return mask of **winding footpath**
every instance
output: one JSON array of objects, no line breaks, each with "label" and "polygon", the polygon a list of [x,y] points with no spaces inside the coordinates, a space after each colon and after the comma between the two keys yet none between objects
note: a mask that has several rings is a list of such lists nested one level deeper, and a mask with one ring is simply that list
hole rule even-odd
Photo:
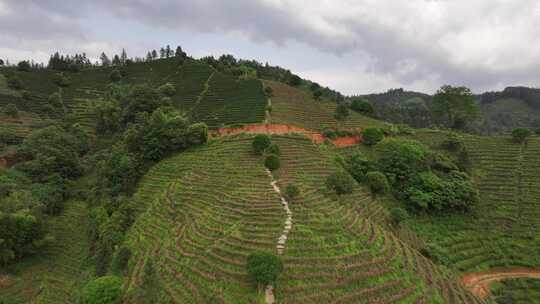
[{"label": "winding footpath", "polygon": [[491,295],[490,284],[499,281],[510,279],[529,278],[540,279],[540,269],[515,268],[517,269],[510,269],[498,271],[491,271],[467,274],[461,278],[461,282],[467,289],[481,299],[487,299]]},{"label": "winding footpath", "polygon": [[[282,255],[285,249],[286,242],[289,234],[292,228],[292,213],[290,209],[287,201],[283,195],[279,187],[270,170],[266,169],[266,171],[271,180],[271,184],[275,192],[280,196],[282,205],[284,210],[286,214],[286,218],[284,228],[280,237],[278,238],[276,247],[278,255]],[[265,290],[265,299],[267,304],[271,304],[275,303],[275,299],[272,285],[268,285]]]}]

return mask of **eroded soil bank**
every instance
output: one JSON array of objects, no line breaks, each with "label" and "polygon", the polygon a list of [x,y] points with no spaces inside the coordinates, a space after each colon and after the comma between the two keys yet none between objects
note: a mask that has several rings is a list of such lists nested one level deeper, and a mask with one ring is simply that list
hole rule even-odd
[{"label": "eroded soil bank", "polygon": [[481,299],[486,299],[491,295],[490,284],[494,282],[510,279],[529,278],[533,278],[540,279],[540,269],[516,268],[514,269],[509,269],[493,270],[485,272],[471,273],[464,275],[461,279],[462,284],[470,291]]}]

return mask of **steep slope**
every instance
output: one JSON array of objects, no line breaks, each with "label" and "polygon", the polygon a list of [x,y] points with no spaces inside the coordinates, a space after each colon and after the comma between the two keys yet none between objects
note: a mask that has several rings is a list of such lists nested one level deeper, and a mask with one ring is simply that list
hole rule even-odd
[{"label": "steep slope", "polygon": [[76,303],[77,291],[86,274],[82,272],[87,262],[89,247],[87,219],[88,213],[85,203],[80,201],[69,201],[61,215],[50,219],[48,223],[53,241],[42,251],[18,264],[6,274],[4,284],[0,284],[0,300],[13,301],[13,303],[36,303],[40,304],[53,303]]},{"label": "steep slope", "polygon": [[[272,180],[265,171],[262,159],[251,153],[251,136],[232,136],[213,141],[204,147],[179,154],[159,163],[145,177],[132,202],[145,212],[138,218],[129,235],[128,243],[134,253],[124,287],[130,294],[142,282],[144,264],[151,260],[156,265],[165,293],[164,298],[174,303],[250,303],[262,300],[262,294],[258,294],[246,276],[245,263],[248,254],[256,250],[275,251],[287,218],[280,198],[271,185]],[[384,209],[358,186],[353,194],[339,198],[327,192],[324,183],[325,177],[337,169],[324,152],[306,138],[274,136],[272,140],[282,148],[282,169],[272,173],[281,189],[294,182],[303,190],[300,199],[289,202],[293,223],[283,254],[285,270],[274,290],[277,302],[348,303],[369,300],[373,303],[479,303],[476,299],[460,287],[455,278],[442,272],[384,228]]]},{"label": "steep slope", "polygon": [[270,81],[263,81],[265,86],[272,88],[270,122],[276,124],[288,124],[313,130],[320,131],[327,127],[351,129],[383,126],[384,122],[370,118],[351,111],[349,116],[343,121],[335,120],[334,115],[337,103],[325,100],[315,101],[312,96],[305,91],[281,83]]}]

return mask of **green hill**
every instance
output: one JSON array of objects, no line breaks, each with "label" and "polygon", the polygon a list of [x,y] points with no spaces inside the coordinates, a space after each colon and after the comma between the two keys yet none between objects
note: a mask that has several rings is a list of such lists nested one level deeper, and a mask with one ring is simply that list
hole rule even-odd
[{"label": "green hill", "polygon": [[[76,303],[94,278],[110,275],[120,277],[124,303],[154,302],[159,303],[265,303],[264,296],[247,274],[247,257],[255,251],[279,252],[285,268],[272,288],[277,303],[487,303],[491,300],[503,301],[507,294],[515,292],[516,303],[532,303],[538,299],[538,283],[526,280],[504,281],[493,286],[493,299],[481,300],[459,282],[463,274],[515,267],[540,268],[540,207],[540,138],[533,136],[523,143],[516,143],[507,136],[456,135],[462,140],[470,165],[466,169],[480,200],[469,211],[417,212],[393,190],[383,194],[371,193],[367,180],[353,181],[350,194],[338,195],[327,187],[327,177],[348,167],[343,162],[356,152],[365,161],[377,162],[382,152],[376,148],[391,140],[415,140],[430,148],[439,158],[429,160],[452,172],[465,165],[457,154],[442,146],[451,137],[448,131],[405,128],[351,111],[345,119],[335,119],[337,103],[325,94],[319,100],[306,79],[295,86],[289,85],[291,74],[268,76],[275,68],[253,72],[253,63],[226,69],[208,60],[170,58],[144,62],[136,62],[116,67],[89,67],[73,73],[41,69],[22,72],[10,67],[0,70],[0,107],[15,104],[19,114],[0,113],[1,132],[16,134],[14,139],[0,143],[1,155],[13,155],[18,164],[9,170],[0,168],[0,173],[29,175],[18,186],[46,202],[50,184],[63,172],[55,166],[67,155],[40,158],[40,149],[32,156],[25,140],[49,125],[59,125],[75,138],[82,136],[76,122],[90,135],[86,146],[72,154],[79,176],[63,176],[59,183],[66,189],[61,198],[66,199],[64,211],[43,217],[50,241],[36,252],[16,260],[0,271],[0,299],[17,303]],[[321,133],[329,128],[345,131],[382,127],[386,138],[376,146],[357,145],[340,149],[328,143],[316,144],[299,134],[273,135],[271,141],[279,152],[280,168],[270,173],[265,169],[265,156],[253,153],[253,134],[214,137],[207,142],[207,134],[190,133],[202,121],[212,129],[247,124],[285,124]],[[115,98],[124,100],[122,88],[143,84],[153,89],[169,83],[176,89],[167,97],[159,96],[162,106],[137,112],[124,126],[119,113],[107,112],[119,126],[105,135],[95,131],[98,115],[95,109]],[[397,105],[406,97],[410,106],[426,106],[428,97],[411,92],[398,92]],[[10,212],[5,199],[15,190],[1,184],[0,211]],[[50,95],[60,93],[65,111],[50,111]],[[111,90],[111,73],[117,69],[121,75],[118,91]],[[485,107],[513,107],[517,100],[497,100]],[[395,207],[408,210],[409,216],[396,224]],[[20,78],[23,90],[10,89],[7,82],[14,77]],[[290,199],[286,189],[292,184],[298,187],[299,195]],[[39,166],[58,174],[40,176]],[[69,145],[75,140],[62,133],[61,140]],[[184,112],[189,120],[174,116],[176,109]],[[46,187],[27,190],[24,183]],[[524,102],[521,113],[527,112],[528,104]]]}]

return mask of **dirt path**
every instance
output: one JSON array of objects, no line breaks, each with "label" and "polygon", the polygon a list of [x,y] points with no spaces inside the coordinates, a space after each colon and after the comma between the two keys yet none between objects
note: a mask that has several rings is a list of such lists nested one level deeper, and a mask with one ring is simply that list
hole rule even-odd
[{"label": "dirt path", "polygon": [[[289,232],[291,231],[293,222],[292,217],[292,213],[290,209],[287,201],[283,195],[281,190],[277,184],[277,182],[274,178],[270,170],[266,169],[266,171],[271,180],[271,185],[276,193],[280,196],[281,202],[284,210],[286,214],[286,218],[283,231],[280,237],[278,238],[276,247],[278,255],[282,255],[285,247]],[[272,285],[268,285],[265,290],[265,300],[267,304],[271,304],[275,303],[275,299],[273,290],[275,289]]]},{"label": "dirt path", "polygon": [[279,124],[256,124],[254,125],[248,125],[237,128],[221,128],[215,131],[211,132],[210,137],[215,137],[239,134],[243,133],[262,134],[283,135],[293,133],[302,134],[308,137],[315,143],[320,144],[329,139],[336,147],[344,147],[356,145],[362,141],[362,137],[359,135],[354,136],[340,137],[333,139],[325,138],[321,133],[291,125]]},{"label": "dirt path", "polygon": [[496,271],[491,271],[475,273],[471,273],[464,276],[461,279],[462,284],[471,292],[482,299],[486,299],[491,295],[490,286],[491,283],[507,279],[530,278],[540,279],[540,269],[515,268],[517,269],[511,269]]}]

